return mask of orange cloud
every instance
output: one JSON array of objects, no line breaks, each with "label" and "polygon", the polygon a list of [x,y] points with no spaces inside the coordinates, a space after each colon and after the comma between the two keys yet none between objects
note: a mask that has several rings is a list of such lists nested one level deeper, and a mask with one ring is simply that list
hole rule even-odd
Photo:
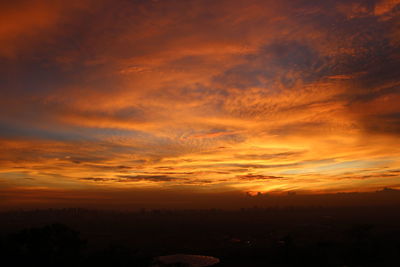
[{"label": "orange cloud", "polygon": [[399,138],[399,44],[396,40],[396,1],[378,1],[374,5],[356,1],[294,2],[286,1],[190,1],[176,2],[168,1],[90,1],[66,3],[62,1],[20,1],[2,6],[3,15],[0,21],[0,53],[6,60],[0,67],[3,96],[0,100],[0,157],[2,186],[33,186],[77,190],[94,190],[100,188],[173,190],[204,190],[208,192],[245,191],[293,191],[312,192],[352,190],[371,190],[396,184],[395,176],[387,175],[386,170],[395,170],[399,165],[400,151],[395,148]]},{"label": "orange cloud", "polygon": [[8,58],[17,56],[22,50],[27,49],[31,46],[44,41],[47,43],[51,42],[48,35],[54,35],[59,27],[60,23],[64,23],[68,21],[68,16],[73,12],[87,7],[88,1],[70,1],[67,3],[62,1],[32,0],[34,1],[19,0],[11,2],[3,2],[0,6],[1,11],[0,28],[0,40],[2,44],[0,47],[0,56]]},{"label": "orange cloud", "polygon": [[400,4],[400,1],[398,0],[380,0],[375,6],[375,10],[374,10],[376,15],[381,15],[391,11],[393,8]]}]

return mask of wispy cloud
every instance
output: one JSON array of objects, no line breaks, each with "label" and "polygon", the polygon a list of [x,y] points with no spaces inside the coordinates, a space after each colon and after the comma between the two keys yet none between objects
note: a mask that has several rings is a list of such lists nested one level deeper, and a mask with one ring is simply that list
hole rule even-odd
[{"label": "wispy cloud", "polygon": [[123,188],[172,187],[214,190],[220,192],[231,190],[332,190],[374,190],[378,187],[397,183],[395,174],[384,171],[399,168],[400,151],[398,147],[400,128],[400,37],[398,33],[400,2],[396,0],[282,1],[138,1],[34,1],[0,3],[0,74],[1,91],[0,106],[0,175],[6,185],[48,186],[54,188],[95,188],[99,186]]}]

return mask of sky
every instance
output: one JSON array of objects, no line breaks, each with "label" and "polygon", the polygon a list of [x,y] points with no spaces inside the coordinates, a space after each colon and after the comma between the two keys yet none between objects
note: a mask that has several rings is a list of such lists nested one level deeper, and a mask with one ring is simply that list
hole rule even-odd
[{"label": "sky", "polygon": [[0,2],[0,200],[7,205],[49,203],[62,199],[77,203],[88,199],[97,203],[112,201],[101,192],[138,196],[144,206],[149,195],[158,195],[151,200],[161,202],[179,195],[187,199],[199,194],[218,196],[235,192],[246,194],[266,193],[283,194],[290,192],[309,194],[374,191],[387,187],[400,189],[400,23],[400,0],[186,0],[18,0]]}]

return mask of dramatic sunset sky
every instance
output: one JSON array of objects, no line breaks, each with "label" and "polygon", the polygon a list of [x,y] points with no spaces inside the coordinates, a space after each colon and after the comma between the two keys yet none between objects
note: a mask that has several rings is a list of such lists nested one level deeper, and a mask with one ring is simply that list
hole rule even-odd
[{"label": "dramatic sunset sky", "polygon": [[0,3],[0,200],[11,205],[23,201],[34,203],[49,202],[64,199],[77,200],[108,201],[101,192],[140,196],[170,194],[222,194],[228,192],[315,193],[356,192],[373,191],[387,187],[400,189],[400,0],[79,0],[13,0]]}]

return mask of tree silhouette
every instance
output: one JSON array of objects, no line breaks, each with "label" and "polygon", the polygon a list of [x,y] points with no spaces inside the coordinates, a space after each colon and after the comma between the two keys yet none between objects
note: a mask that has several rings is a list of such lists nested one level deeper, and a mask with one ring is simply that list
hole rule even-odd
[{"label": "tree silhouette", "polygon": [[6,244],[8,245],[3,248],[4,258],[15,266],[26,264],[30,266],[75,266],[79,264],[82,249],[86,243],[79,237],[79,232],[73,230],[62,224],[52,224],[39,228],[32,228],[23,230],[6,238]]}]

